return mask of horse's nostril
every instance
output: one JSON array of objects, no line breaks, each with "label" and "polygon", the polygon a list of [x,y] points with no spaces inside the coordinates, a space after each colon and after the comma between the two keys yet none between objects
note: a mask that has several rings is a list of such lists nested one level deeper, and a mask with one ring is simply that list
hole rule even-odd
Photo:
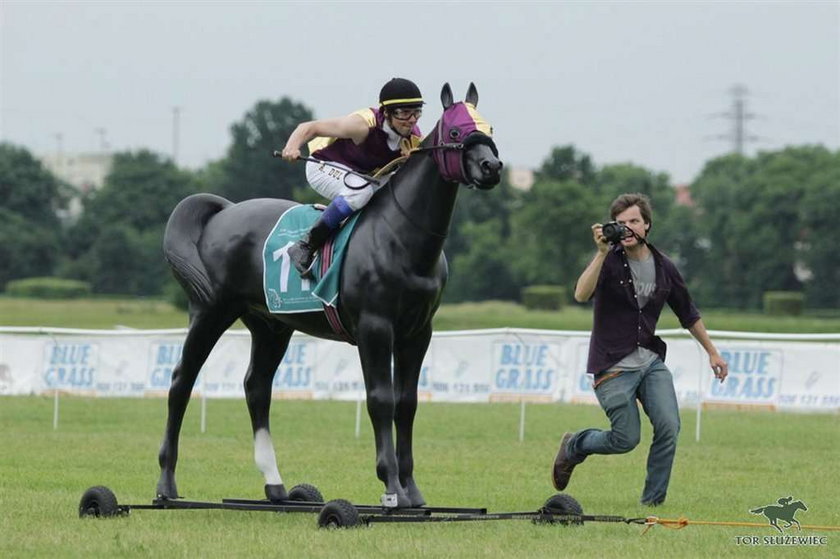
[{"label": "horse's nostril", "polygon": [[483,173],[488,174],[499,171],[502,165],[501,161],[495,161],[495,162],[488,160],[483,160],[480,165]]}]

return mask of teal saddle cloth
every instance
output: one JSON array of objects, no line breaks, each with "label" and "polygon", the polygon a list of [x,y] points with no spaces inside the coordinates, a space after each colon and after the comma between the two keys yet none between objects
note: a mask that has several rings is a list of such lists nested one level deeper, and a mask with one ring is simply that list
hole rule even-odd
[{"label": "teal saddle cloth", "polygon": [[324,246],[318,253],[313,267],[315,280],[302,279],[292,264],[288,254],[288,249],[309,231],[311,226],[320,216],[322,212],[311,205],[299,205],[291,208],[282,214],[266,239],[263,251],[263,261],[264,265],[263,282],[266,304],[270,313],[288,313],[311,312],[322,310],[326,306],[335,308],[338,303],[341,267],[347,244],[359,214],[352,216],[345,224]]}]

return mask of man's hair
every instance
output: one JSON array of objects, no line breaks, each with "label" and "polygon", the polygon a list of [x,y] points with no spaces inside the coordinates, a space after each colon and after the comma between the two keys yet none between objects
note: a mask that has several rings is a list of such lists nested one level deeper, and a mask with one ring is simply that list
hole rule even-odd
[{"label": "man's hair", "polygon": [[645,223],[652,224],[652,212],[650,200],[648,196],[642,193],[626,193],[617,197],[610,205],[610,213],[611,219],[615,219],[617,215],[623,212],[634,205],[638,207]]}]

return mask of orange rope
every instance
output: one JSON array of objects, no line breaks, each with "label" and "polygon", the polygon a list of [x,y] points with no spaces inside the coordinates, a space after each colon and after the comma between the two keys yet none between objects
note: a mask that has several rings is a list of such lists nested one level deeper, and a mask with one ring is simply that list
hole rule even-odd
[{"label": "orange rope", "polygon": [[[685,517],[681,517],[677,519],[661,519],[655,516],[649,516],[645,522],[646,526],[641,535],[643,535],[654,526],[658,524],[670,529],[680,529],[684,528],[690,524],[699,525],[729,526],[752,527],[772,527],[772,525],[759,523],[747,522],[702,521],[691,521]],[[800,528],[805,529],[836,531],[840,531],[840,526],[828,526],[806,525],[802,524]]]}]

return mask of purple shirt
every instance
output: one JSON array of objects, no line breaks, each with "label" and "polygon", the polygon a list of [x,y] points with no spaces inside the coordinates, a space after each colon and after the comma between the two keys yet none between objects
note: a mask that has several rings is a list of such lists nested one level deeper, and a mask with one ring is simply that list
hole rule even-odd
[{"label": "purple shirt", "polygon": [[312,151],[311,156],[317,160],[341,163],[358,172],[370,174],[402,155],[410,149],[419,145],[421,133],[416,124],[412,129],[411,138],[401,138],[399,147],[393,151],[388,144],[388,136],[383,128],[385,121],[384,113],[376,108],[357,111],[353,114],[358,114],[366,120],[370,128],[367,136],[361,144],[357,145],[350,139],[331,139],[326,146]]},{"label": "purple shirt", "polygon": [[587,372],[593,374],[606,370],[640,346],[655,352],[664,361],[666,353],[666,343],[655,334],[655,328],[666,301],[678,318],[683,328],[689,328],[701,317],[688,292],[685,282],[674,264],[667,256],[648,244],[654,258],[656,271],[656,287],[646,305],[640,309],[637,302],[631,273],[624,248],[618,244],[608,252],[603,264],[593,296],[594,302],[594,316],[588,357]]}]

